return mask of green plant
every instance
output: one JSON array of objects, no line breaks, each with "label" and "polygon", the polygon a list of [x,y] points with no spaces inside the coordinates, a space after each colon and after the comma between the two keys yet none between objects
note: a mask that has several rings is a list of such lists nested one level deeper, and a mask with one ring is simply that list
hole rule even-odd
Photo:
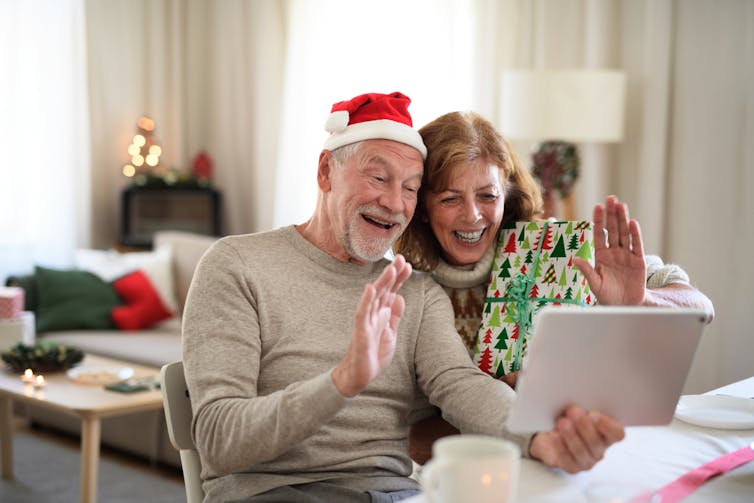
[{"label": "green plant", "polygon": [[34,373],[59,371],[68,369],[81,361],[84,356],[84,352],[78,348],[62,345],[52,341],[40,341],[30,346],[19,342],[0,356],[10,369],[17,372],[22,372],[29,367]]}]

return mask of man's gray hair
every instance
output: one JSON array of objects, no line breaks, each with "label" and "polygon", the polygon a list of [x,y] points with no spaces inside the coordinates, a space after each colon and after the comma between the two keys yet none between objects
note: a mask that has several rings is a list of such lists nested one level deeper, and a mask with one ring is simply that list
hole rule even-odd
[{"label": "man's gray hair", "polygon": [[358,152],[363,142],[364,141],[359,141],[338,148],[332,151],[332,155],[333,159],[338,166],[342,166],[347,160]]}]

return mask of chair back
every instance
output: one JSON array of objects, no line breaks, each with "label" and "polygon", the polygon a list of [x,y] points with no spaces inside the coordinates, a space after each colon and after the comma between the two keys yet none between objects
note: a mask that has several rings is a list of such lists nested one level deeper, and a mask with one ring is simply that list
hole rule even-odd
[{"label": "chair back", "polygon": [[185,380],[182,361],[178,361],[162,366],[160,377],[164,409],[170,441],[180,454],[187,499],[187,503],[199,503],[203,501],[204,495],[201,483],[201,463],[191,435],[192,409],[189,394]]}]

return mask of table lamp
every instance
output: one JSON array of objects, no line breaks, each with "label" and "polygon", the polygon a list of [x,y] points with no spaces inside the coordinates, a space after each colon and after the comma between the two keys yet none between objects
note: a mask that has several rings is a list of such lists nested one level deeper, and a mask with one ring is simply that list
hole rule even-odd
[{"label": "table lamp", "polygon": [[[502,76],[501,131],[506,138],[513,140],[534,140],[542,142],[532,156],[532,172],[541,184],[545,206],[545,218],[556,216],[557,198],[569,201],[571,191],[579,173],[579,157],[576,142],[619,142],[623,136],[624,110],[626,80],[624,72],[609,70],[587,69],[583,70],[520,70],[504,71]],[[573,219],[572,209],[566,218]]]}]

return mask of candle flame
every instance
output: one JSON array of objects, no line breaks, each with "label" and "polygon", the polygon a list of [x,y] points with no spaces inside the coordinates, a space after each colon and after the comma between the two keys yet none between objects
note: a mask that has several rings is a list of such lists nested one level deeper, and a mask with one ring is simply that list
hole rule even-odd
[{"label": "candle flame", "polygon": [[32,370],[33,369],[27,368],[21,376],[21,380],[25,383],[30,384],[28,383],[33,383],[34,379],[34,374]]}]

